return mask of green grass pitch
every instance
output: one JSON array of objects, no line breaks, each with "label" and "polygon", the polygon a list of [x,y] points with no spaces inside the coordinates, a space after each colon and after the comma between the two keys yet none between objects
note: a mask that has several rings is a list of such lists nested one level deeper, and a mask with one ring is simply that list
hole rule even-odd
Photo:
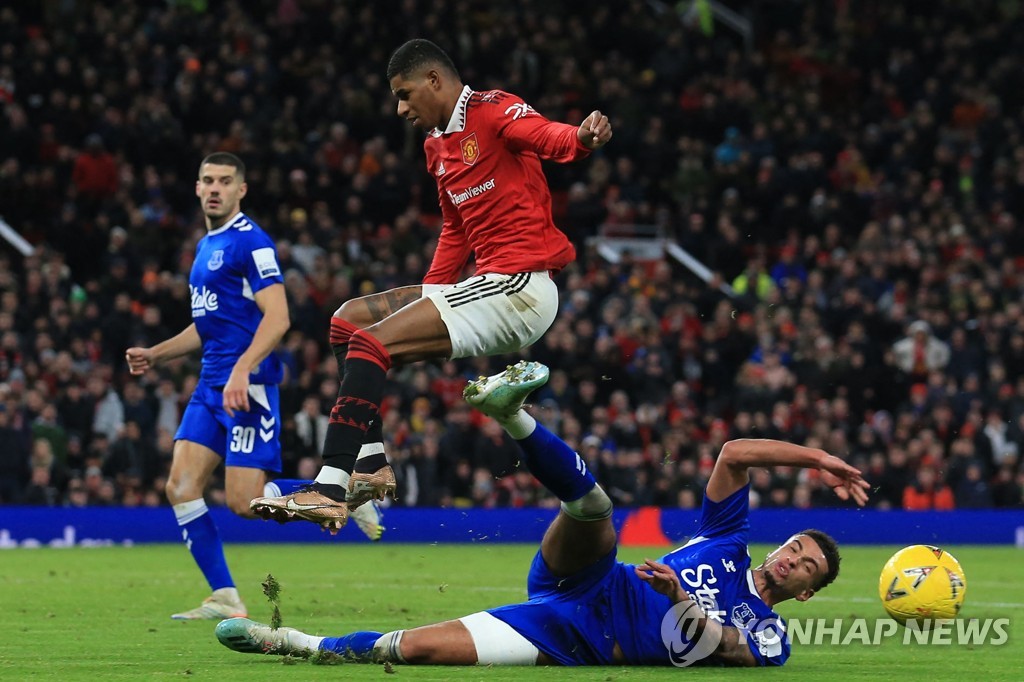
[{"label": "green grass pitch", "polygon": [[[961,561],[967,576],[967,597],[962,618],[1002,617],[1012,619],[1008,643],[1001,646],[927,646],[890,639],[879,646],[794,645],[789,663],[780,670],[637,668],[568,669],[395,667],[393,677],[377,665],[314,666],[305,662],[285,665],[280,657],[238,654],[225,649],[212,637],[214,622],[172,622],[168,614],[196,606],[205,595],[205,586],[184,547],[154,545],[125,548],[13,550],[0,553],[0,680],[113,680],[351,680],[622,680],[677,679],[747,680],[766,675],[819,680],[1021,680],[1024,676],[1024,587],[1021,549],[964,546],[947,548]],[[259,585],[271,572],[282,584],[281,607],[284,624],[323,634],[339,634],[355,629],[391,630],[442,620],[524,598],[525,573],[536,547],[521,545],[387,545],[244,545],[227,547],[229,561],[252,618],[268,621],[272,610]],[[785,603],[779,609],[785,618],[881,617],[877,593],[878,571],[896,547],[845,547],[840,580],[805,604]],[[623,548],[619,557],[628,562],[661,555],[663,550]],[[753,547],[755,563],[768,548]]]}]

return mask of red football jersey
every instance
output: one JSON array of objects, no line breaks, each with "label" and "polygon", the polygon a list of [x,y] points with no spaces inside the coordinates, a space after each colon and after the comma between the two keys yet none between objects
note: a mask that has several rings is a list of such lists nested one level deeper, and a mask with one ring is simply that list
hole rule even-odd
[{"label": "red football jersey", "polygon": [[576,126],[549,121],[518,97],[501,91],[475,92],[465,86],[445,131],[433,130],[424,143],[428,171],[436,177],[443,220],[438,246],[424,283],[456,283],[471,252],[476,255],[476,274],[497,273],[508,274],[561,269],[576,257],[571,241],[553,224],[550,191],[539,161],[544,158],[564,163],[587,156],[589,151],[578,139]]}]

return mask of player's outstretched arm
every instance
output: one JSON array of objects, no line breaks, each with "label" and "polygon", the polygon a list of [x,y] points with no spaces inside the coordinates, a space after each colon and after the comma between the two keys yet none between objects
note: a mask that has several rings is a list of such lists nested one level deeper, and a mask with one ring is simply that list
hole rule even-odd
[{"label": "player's outstretched arm", "polygon": [[866,503],[869,484],[863,479],[860,471],[825,451],[770,439],[740,439],[727,442],[723,446],[707,486],[707,495],[714,501],[721,501],[747,484],[749,480],[748,470],[753,467],[793,466],[820,470],[824,482],[843,500],[853,499],[860,507]]},{"label": "player's outstretched arm", "polygon": [[149,369],[165,361],[188,354],[201,348],[201,340],[194,324],[192,324],[175,336],[149,348],[132,347],[126,350],[125,356],[131,375],[142,375]]}]

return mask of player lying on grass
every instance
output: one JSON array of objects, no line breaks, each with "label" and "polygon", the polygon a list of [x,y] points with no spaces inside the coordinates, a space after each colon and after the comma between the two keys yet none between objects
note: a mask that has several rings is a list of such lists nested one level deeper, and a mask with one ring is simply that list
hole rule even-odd
[{"label": "player lying on grass", "polygon": [[797,532],[753,568],[747,549],[749,478],[750,467],[792,466],[816,469],[840,499],[866,503],[868,486],[857,469],[822,451],[773,440],[735,440],[724,444],[706,488],[700,522],[690,542],[657,560],[634,566],[617,561],[611,501],[575,452],[521,409],[526,396],[548,378],[546,366],[522,362],[503,373],[471,384],[466,391],[467,401],[496,420],[520,443],[528,469],[562,501],[561,510],[547,531],[528,574],[526,602],[494,608],[452,621],[386,633],[359,631],[339,637],[312,636],[290,628],[273,629],[241,617],[222,621],[215,630],[219,640],[234,651],[307,656],[318,650],[332,651],[358,661],[384,661],[414,664],[601,665],[686,665],[706,658],[726,665],[783,665],[790,652],[784,624],[771,609],[786,599],[806,600],[837,577],[840,559],[834,539],[817,530]]}]

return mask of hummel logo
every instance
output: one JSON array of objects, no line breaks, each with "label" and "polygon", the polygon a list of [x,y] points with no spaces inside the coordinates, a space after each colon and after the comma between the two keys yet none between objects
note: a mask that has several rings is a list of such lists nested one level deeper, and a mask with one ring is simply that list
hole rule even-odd
[{"label": "hummel logo", "polygon": [[512,114],[513,121],[528,115],[536,113],[536,111],[529,105],[525,103],[514,103],[507,108],[504,113],[506,115]]},{"label": "hummel logo", "polygon": [[261,429],[259,432],[261,439],[265,442],[269,442],[273,436],[273,430],[265,430]]},{"label": "hummel logo", "polygon": [[273,417],[264,417],[262,415],[260,419],[261,425],[264,429],[270,429],[276,423],[276,419]]}]

